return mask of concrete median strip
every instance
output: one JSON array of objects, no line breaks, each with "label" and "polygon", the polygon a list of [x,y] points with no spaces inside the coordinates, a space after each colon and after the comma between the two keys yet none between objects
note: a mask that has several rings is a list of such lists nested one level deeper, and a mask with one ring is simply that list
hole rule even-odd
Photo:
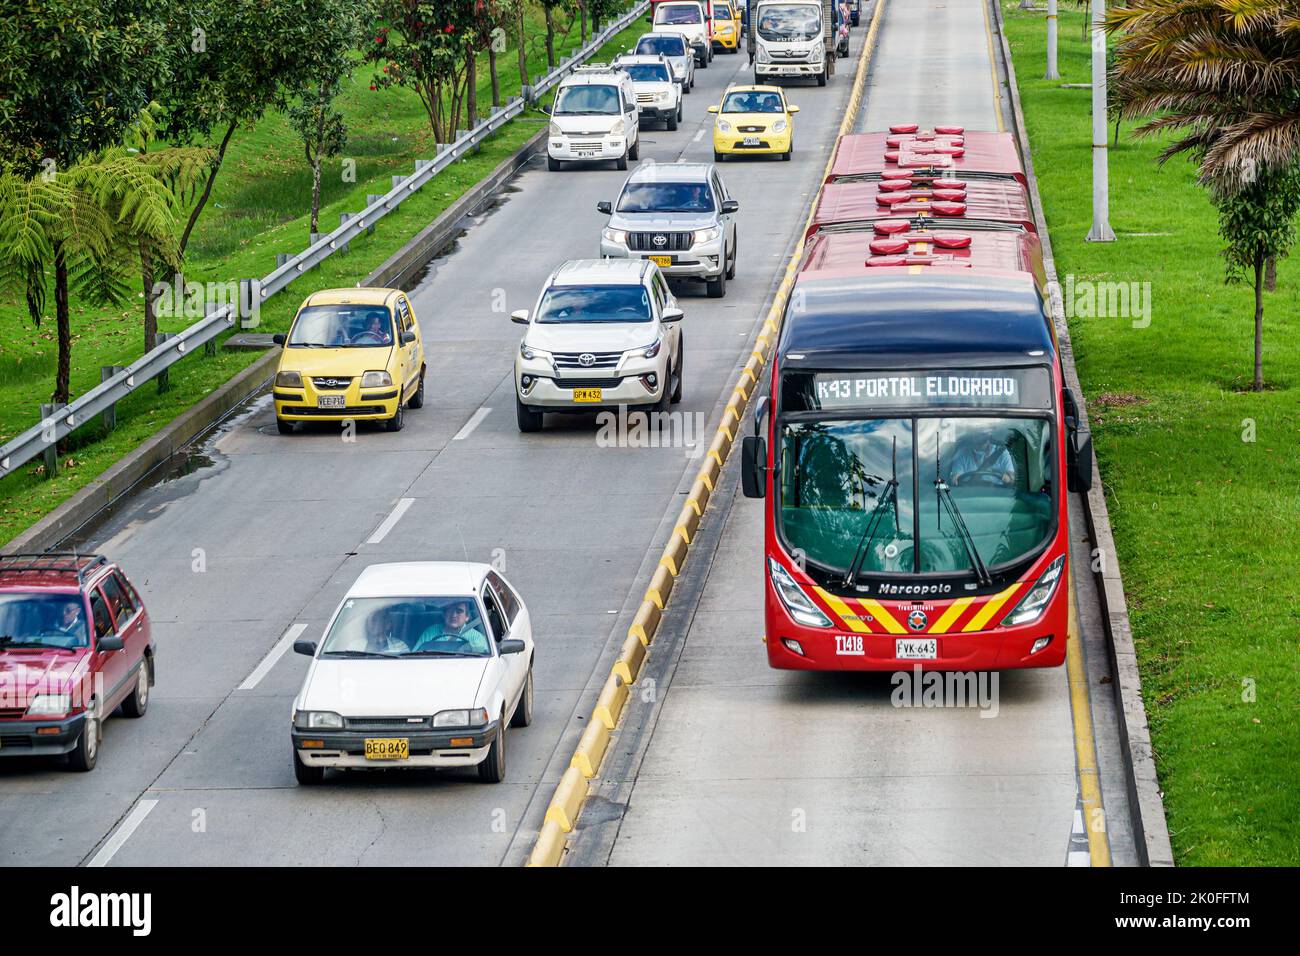
[{"label": "concrete median strip", "polygon": [[[750,400],[760,386],[762,372],[775,340],[803,250],[800,245],[791,256],[748,360],[739,373],[721,421],[631,626],[625,641],[574,754],[547,808],[545,820],[526,864],[531,867],[561,865],[566,845],[565,834],[572,831],[587,791],[585,781],[596,776],[629,694],[628,686],[635,684],[653,641],[676,577],[680,574],[715,486],[737,437]],[[878,0],[862,47],[855,79],[836,139],[852,130],[863,98],[869,66],[887,0]],[[572,770],[576,769],[583,775],[584,783],[575,802]],[[834,151],[829,149],[823,178],[829,173]],[[813,210],[810,206],[801,235],[811,225]]]}]

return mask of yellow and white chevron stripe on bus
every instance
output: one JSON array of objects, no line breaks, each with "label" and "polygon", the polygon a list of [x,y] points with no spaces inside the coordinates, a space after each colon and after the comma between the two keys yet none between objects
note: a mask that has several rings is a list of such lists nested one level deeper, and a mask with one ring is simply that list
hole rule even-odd
[{"label": "yellow and white chevron stripe on bus", "polygon": [[[904,634],[909,632],[890,611],[877,601],[870,599],[845,599],[817,586],[814,591],[839,617],[843,626],[856,633],[877,633]],[[937,620],[921,633],[942,634],[954,631],[954,624],[975,604],[975,612],[964,625],[955,629],[962,633],[983,630],[992,619],[1021,589],[1024,583],[1018,581],[978,606],[976,597],[965,597],[954,600]],[[854,612],[849,601],[853,601],[865,611],[865,616]],[[871,627],[872,621],[880,626]]]},{"label": "yellow and white chevron stripe on bus", "polygon": [[989,599],[984,605],[967,623],[962,629],[963,632],[982,630],[993,616],[999,611],[1022,586],[1022,582],[1016,582],[1003,591]]},{"label": "yellow and white chevron stripe on bus", "polygon": [[815,593],[832,608],[841,619],[842,624],[856,633],[871,633],[871,629],[866,624],[859,615],[853,613],[844,600],[820,587],[814,587]]}]

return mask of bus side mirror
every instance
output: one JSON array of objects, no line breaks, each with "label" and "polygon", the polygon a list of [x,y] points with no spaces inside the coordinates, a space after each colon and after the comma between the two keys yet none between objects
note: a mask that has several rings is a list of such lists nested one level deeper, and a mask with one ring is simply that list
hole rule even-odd
[{"label": "bus side mirror", "polygon": [[769,405],[769,395],[763,395],[756,401],[753,415],[754,429],[754,433],[755,437],[761,436],[763,429],[763,422],[766,416]]},{"label": "bus side mirror", "polygon": [[1091,489],[1093,480],[1093,443],[1090,433],[1072,429],[1068,432],[1067,457],[1067,473],[1068,488],[1069,492],[1086,492]]},{"label": "bus side mirror", "polygon": [[763,498],[765,494],[766,460],[767,456],[766,443],[762,437],[754,436],[745,436],[742,440],[742,491],[747,498]]}]

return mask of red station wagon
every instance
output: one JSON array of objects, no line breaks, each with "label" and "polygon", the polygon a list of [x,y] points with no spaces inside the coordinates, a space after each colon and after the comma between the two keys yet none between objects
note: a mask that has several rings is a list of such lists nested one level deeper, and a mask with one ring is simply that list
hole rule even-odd
[{"label": "red station wagon", "polygon": [[154,648],[148,616],[140,597],[121,569],[102,556],[51,553],[0,555],[0,757],[68,755],[71,768],[86,772],[96,765],[103,722],[119,705],[126,717],[144,716],[154,678]]}]

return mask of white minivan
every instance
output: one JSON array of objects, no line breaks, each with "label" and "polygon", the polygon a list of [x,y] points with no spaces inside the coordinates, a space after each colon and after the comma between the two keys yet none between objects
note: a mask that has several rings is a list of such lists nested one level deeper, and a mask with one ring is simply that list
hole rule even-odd
[{"label": "white minivan", "polygon": [[707,68],[713,57],[710,9],[698,0],[660,0],[653,4],[651,22],[656,32],[665,31],[677,32],[683,35],[691,47],[701,68]]},{"label": "white minivan", "polygon": [[613,161],[619,170],[627,170],[629,160],[639,159],[639,132],[640,116],[634,84],[628,73],[605,64],[593,64],[578,68],[561,82],[552,105],[545,108],[551,116],[548,132],[548,168],[553,171],[561,169],[566,162],[586,162]]}]

